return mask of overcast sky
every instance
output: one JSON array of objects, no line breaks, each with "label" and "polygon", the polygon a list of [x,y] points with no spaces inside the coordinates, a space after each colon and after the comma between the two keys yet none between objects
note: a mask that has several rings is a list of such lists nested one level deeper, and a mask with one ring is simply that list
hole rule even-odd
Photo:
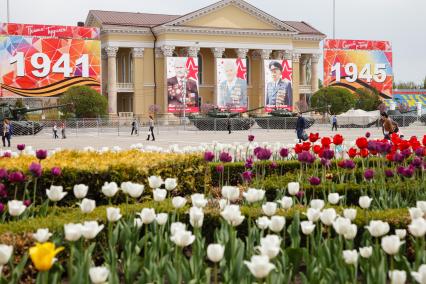
[{"label": "overcast sky", "polygon": [[[411,81],[420,82],[426,75],[426,0],[358,0],[354,1],[336,0],[336,38],[351,39],[386,40],[392,42],[393,52],[394,80],[399,81]],[[11,22],[23,23],[44,24],[75,25],[77,21],[84,21],[90,9],[171,14],[184,14],[214,3],[215,0],[73,0],[9,0],[11,7]],[[248,0],[249,3],[282,20],[304,20],[332,38],[332,0]],[[6,22],[6,0],[0,0],[0,21]]]}]

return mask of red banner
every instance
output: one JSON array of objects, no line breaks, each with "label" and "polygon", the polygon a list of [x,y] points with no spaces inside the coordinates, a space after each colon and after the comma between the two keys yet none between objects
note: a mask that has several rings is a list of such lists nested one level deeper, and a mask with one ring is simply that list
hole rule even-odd
[{"label": "red banner", "polygon": [[336,40],[332,39],[334,40],[325,40],[324,43],[324,49],[337,49],[360,50],[374,50],[391,51],[391,45],[389,41],[380,41],[358,40],[346,40],[340,39]]},{"label": "red banner", "polygon": [[50,25],[26,24],[8,23],[0,23],[0,35],[14,35],[25,36],[46,37],[61,38],[84,39],[89,39],[100,40],[100,32],[99,28],[91,27],[66,26]]}]

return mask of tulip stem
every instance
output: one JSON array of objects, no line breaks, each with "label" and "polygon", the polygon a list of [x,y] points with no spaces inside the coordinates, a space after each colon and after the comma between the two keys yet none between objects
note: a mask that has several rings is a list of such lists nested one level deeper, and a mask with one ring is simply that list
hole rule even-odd
[{"label": "tulip stem", "polygon": [[218,280],[217,269],[217,263],[214,263],[214,273],[213,271],[214,275],[214,284],[218,284]]},{"label": "tulip stem", "polygon": [[19,185],[15,184],[14,198],[14,200],[16,200],[17,194],[18,186]]},{"label": "tulip stem", "polygon": [[33,207],[35,207],[36,203],[36,196],[37,182],[37,178],[34,179],[33,194]]}]

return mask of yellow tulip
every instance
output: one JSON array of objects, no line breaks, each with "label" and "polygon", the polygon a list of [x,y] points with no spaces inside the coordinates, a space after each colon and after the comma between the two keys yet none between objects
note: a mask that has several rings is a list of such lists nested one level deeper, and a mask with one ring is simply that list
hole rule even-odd
[{"label": "yellow tulip", "polygon": [[55,257],[58,253],[64,249],[63,247],[59,247],[55,249],[55,244],[50,242],[47,242],[42,244],[38,243],[34,246],[29,249],[29,253],[32,261],[38,271],[48,271],[52,266],[55,261]]}]

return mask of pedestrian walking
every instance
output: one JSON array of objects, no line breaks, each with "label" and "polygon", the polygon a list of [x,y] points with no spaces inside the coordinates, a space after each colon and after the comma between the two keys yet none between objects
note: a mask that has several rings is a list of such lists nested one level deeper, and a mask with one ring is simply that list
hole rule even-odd
[{"label": "pedestrian walking", "polygon": [[66,139],[65,127],[65,123],[63,121],[60,126],[61,131],[62,139]]},{"label": "pedestrian walking", "polygon": [[133,135],[134,132],[136,136],[138,133],[138,124],[136,120],[137,119],[134,119],[131,125],[132,125],[131,135]]},{"label": "pedestrian walking", "polygon": [[397,133],[398,131],[398,127],[397,123],[391,120],[386,112],[382,112],[381,114],[382,126],[382,131],[385,139],[390,140],[391,134],[393,133]]},{"label": "pedestrian walking", "polygon": [[146,140],[148,141],[149,140],[151,135],[152,135],[152,141],[155,141],[154,130],[154,120],[152,116],[150,114],[149,119],[149,127],[148,136]]},{"label": "pedestrian walking", "polygon": [[57,134],[58,128],[56,123],[54,123],[53,129],[54,139],[55,139],[59,138]]},{"label": "pedestrian walking", "polygon": [[332,120],[332,132],[333,130],[334,128],[337,132],[337,119],[336,115],[333,115]]},{"label": "pedestrian walking", "polygon": [[305,130],[306,126],[306,121],[301,112],[299,112],[297,116],[298,116],[296,123],[296,128],[297,138],[299,139],[299,143],[303,142],[301,141],[306,141],[308,137],[304,130]]},{"label": "pedestrian walking", "polygon": [[228,134],[231,134],[232,130],[232,128],[230,116],[228,116],[226,123],[227,128],[228,132]]},{"label": "pedestrian walking", "polygon": [[2,137],[3,147],[6,147],[6,140],[8,145],[7,147],[10,147],[11,129],[10,122],[6,119],[4,119],[2,129]]}]

